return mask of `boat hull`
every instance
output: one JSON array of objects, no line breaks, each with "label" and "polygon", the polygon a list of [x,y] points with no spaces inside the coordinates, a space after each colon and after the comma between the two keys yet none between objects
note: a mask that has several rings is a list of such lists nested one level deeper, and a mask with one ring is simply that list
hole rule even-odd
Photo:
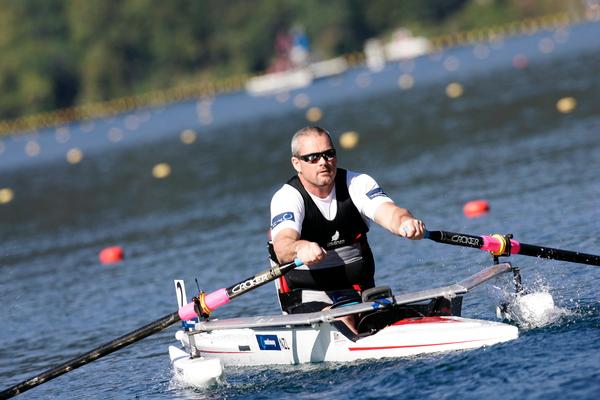
[{"label": "boat hull", "polygon": [[314,362],[342,362],[389,357],[405,357],[430,353],[478,348],[516,339],[518,335],[518,329],[514,326],[503,323],[450,316],[407,318],[385,328],[374,334],[362,337],[353,337],[344,332],[340,323],[321,323],[309,326],[262,328],[225,329],[199,333],[191,332],[180,338],[183,345],[192,354],[208,359],[219,359],[226,365],[249,365],[296,364]]}]

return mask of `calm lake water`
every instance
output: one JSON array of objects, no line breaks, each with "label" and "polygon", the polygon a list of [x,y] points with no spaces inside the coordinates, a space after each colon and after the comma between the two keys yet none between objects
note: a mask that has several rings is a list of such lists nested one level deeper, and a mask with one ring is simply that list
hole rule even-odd
[{"label": "calm lake water", "polygon": [[[544,31],[483,46],[455,48],[410,62],[390,64],[378,74],[359,68],[291,94],[288,99],[254,98],[235,93],[39,133],[2,139],[0,162],[0,187],[11,187],[14,201],[0,206],[0,384],[3,389],[176,310],[173,279],[185,279],[190,294],[196,280],[206,292],[228,286],[267,267],[266,242],[270,197],[292,173],[289,158],[289,138],[306,122],[307,107],[320,107],[324,117],[318,123],[331,131],[336,141],[344,131],[358,131],[361,140],[354,149],[339,149],[339,166],[371,173],[390,196],[426,222],[428,228],[476,234],[511,233],[521,242],[600,254],[600,79],[600,23],[588,23],[556,31]],[[562,397],[588,399],[600,397],[600,268],[515,255],[508,260],[522,268],[524,282],[530,291],[549,291],[563,315],[548,326],[521,327],[519,339],[485,349],[405,359],[279,367],[229,368],[223,384],[203,391],[173,386],[167,348],[174,341],[175,326],[22,394],[22,399],[213,399],[346,398],[471,398],[508,399]],[[454,283],[492,263],[487,253],[427,241],[409,242],[373,227],[370,235],[377,265],[376,282],[390,285],[397,293]],[[277,313],[274,288],[269,284],[215,312],[215,318]],[[495,320],[494,289],[488,284],[465,297],[463,316]],[[124,247],[126,260],[111,266],[100,265],[97,252],[110,244]],[[482,197],[490,202],[489,214],[470,220],[461,213],[464,202]],[[161,161],[171,165],[171,175],[162,181],[152,177],[152,167]],[[85,156],[80,164],[69,165],[63,156],[72,146],[80,148]],[[558,113],[556,102],[568,96],[577,101],[571,113]],[[42,150],[37,157],[27,157],[23,150],[28,140],[35,140]],[[182,144],[179,133],[190,128],[199,134],[194,144]],[[464,95],[450,99],[445,92],[451,82],[461,83]],[[405,73],[414,77],[414,87],[401,90],[397,80]]]}]

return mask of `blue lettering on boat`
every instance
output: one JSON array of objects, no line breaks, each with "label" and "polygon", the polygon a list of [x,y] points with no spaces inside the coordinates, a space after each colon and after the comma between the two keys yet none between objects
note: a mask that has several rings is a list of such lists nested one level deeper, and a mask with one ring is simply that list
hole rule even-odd
[{"label": "blue lettering on boat", "polygon": [[276,335],[256,335],[257,340],[260,350],[275,350],[280,351],[281,349],[279,342],[278,336]]}]

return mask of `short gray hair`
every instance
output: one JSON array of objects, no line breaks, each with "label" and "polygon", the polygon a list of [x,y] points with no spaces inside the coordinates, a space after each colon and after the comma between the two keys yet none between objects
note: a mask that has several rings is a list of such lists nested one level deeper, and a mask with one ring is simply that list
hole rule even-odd
[{"label": "short gray hair", "polygon": [[297,131],[293,136],[291,142],[291,150],[292,156],[296,157],[300,155],[299,152],[299,142],[302,137],[311,136],[311,135],[318,136],[326,135],[332,147],[334,147],[333,142],[330,135],[328,131],[318,126],[307,126]]}]

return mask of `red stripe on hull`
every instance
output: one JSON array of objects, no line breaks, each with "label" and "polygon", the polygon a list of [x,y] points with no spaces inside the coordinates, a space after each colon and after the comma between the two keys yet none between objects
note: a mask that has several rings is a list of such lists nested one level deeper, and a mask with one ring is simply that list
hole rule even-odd
[{"label": "red stripe on hull", "polygon": [[458,323],[462,322],[449,318],[436,316],[434,317],[422,317],[408,318],[400,320],[391,325],[406,325],[411,324],[434,323]]},{"label": "red stripe on hull", "polygon": [[489,338],[487,339],[482,339],[462,341],[452,342],[439,343],[421,344],[411,345],[389,346],[367,347],[349,347],[348,350],[351,351],[362,351],[385,350],[394,349],[409,348],[428,347],[439,346],[477,342],[493,340],[499,340],[495,338]]}]

